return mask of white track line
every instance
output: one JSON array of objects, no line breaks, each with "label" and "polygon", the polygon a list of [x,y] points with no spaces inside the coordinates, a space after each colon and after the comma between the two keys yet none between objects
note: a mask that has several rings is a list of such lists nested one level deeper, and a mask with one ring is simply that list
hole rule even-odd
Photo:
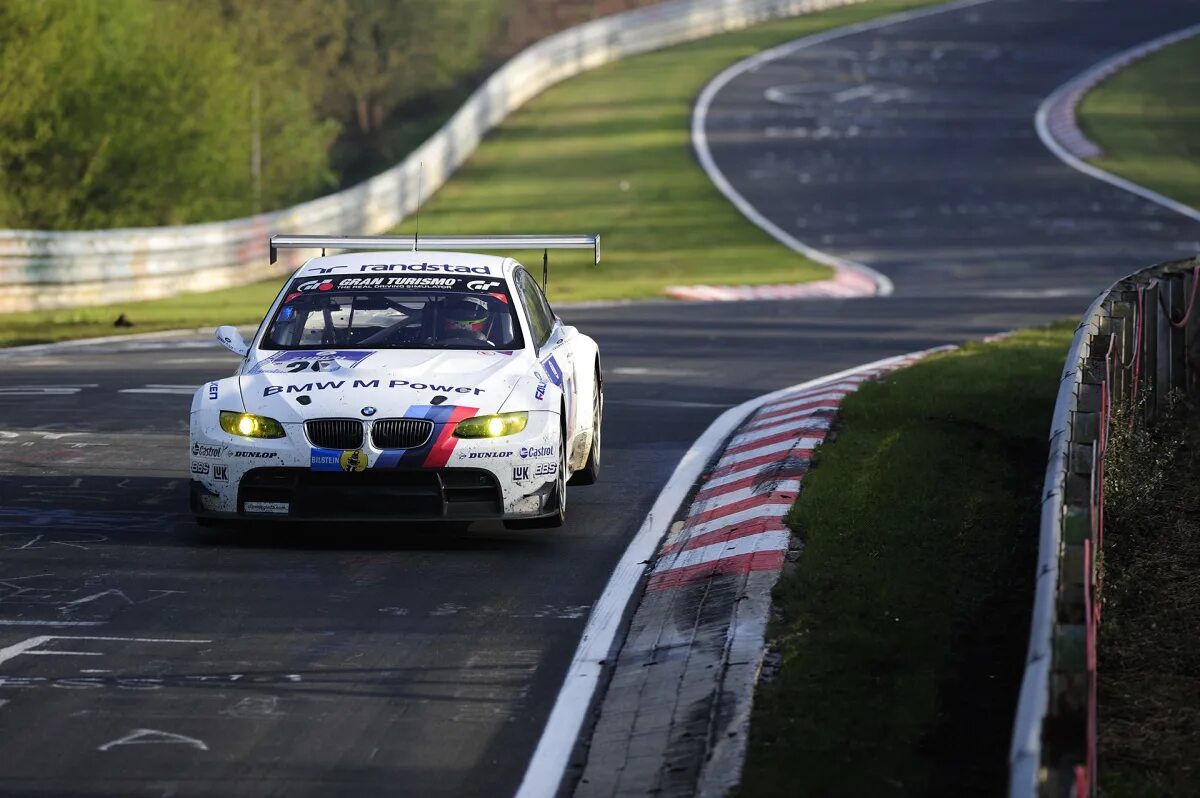
[{"label": "white track line", "polygon": [[758,397],[727,410],[715,420],[686,452],[660,493],[645,520],[633,538],[592,610],[548,720],[516,794],[517,798],[547,798],[556,794],[572,751],[594,697],[599,679],[616,643],[616,637],[629,610],[631,602],[646,572],[646,564],[656,553],[684,499],[715,454],[743,421],[764,405],[795,392],[838,380],[864,369],[878,368],[903,363],[911,355],[900,355],[812,380]]},{"label": "white track line", "polygon": [[174,338],[204,334],[211,336],[214,328],[194,328],[157,331],[152,332],[77,339],[50,343],[0,347],[0,357],[18,355],[24,355],[48,352],[54,352],[110,343],[135,342],[149,339],[162,338],[168,343]]},{"label": "white track line", "polygon": [[1099,76],[1112,71],[1116,65],[1138,51],[1151,52],[1178,41],[1200,34],[1200,23],[1155,39],[1124,51],[1097,64],[1058,87],[1038,108],[1034,120],[1035,128],[1042,143],[1060,160],[1071,168],[1112,185],[1195,220],[1200,221],[1200,211],[1156,192],[1087,163],[1070,153],[1053,135],[1048,120],[1051,110],[1071,91],[1078,85],[1095,82]]},{"label": "white track line", "polygon": [[700,165],[717,188],[747,219],[787,247],[817,262],[828,265],[839,271],[849,271],[875,281],[879,296],[891,295],[895,287],[889,278],[864,264],[839,257],[814,248],[802,242],[766,218],[735,189],[717,166],[709,148],[706,131],[707,114],[717,93],[738,76],[809,47],[863,32],[981,4],[992,0],[961,0],[949,4],[901,13],[813,35],[769,49],[728,67],[704,87],[693,110],[691,136]]}]

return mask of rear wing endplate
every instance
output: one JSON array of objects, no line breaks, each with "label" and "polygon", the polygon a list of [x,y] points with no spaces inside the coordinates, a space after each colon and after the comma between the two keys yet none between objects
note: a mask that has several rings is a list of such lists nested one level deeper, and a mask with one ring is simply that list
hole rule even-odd
[{"label": "rear wing endplate", "polygon": [[484,250],[593,249],[595,265],[600,261],[599,234],[576,235],[463,235],[414,237],[407,235],[384,236],[273,235],[270,240],[270,263],[277,261],[277,250],[283,248],[298,248],[356,250],[401,250],[414,251],[439,249]]}]

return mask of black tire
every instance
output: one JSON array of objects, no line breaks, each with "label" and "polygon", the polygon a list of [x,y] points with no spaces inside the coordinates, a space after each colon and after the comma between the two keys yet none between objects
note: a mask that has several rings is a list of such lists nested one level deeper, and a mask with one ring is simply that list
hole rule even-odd
[{"label": "black tire", "polygon": [[556,528],[563,526],[566,518],[567,477],[566,438],[564,429],[560,432],[559,459],[559,468],[554,490],[556,510],[549,515],[533,518],[504,520],[503,524],[506,529],[515,530],[522,530]]},{"label": "black tire", "polygon": [[603,392],[600,371],[597,369],[593,393],[593,408],[594,430],[587,460],[581,470],[574,473],[571,477],[569,484],[574,485],[591,485],[596,483],[599,477],[601,460],[601,433],[603,410]]}]

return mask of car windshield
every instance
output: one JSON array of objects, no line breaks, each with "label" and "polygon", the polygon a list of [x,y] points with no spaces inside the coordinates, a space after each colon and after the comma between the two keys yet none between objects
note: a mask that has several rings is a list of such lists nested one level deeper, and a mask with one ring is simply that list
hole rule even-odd
[{"label": "car windshield", "polygon": [[505,280],[494,278],[463,277],[333,276],[294,279],[269,325],[260,348],[282,350],[332,346],[341,349],[408,349],[412,348],[510,350],[524,347]]}]

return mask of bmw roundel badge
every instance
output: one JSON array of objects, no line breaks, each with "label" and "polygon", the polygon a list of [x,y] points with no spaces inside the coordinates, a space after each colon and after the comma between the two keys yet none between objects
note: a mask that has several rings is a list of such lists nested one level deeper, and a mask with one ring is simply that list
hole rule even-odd
[{"label": "bmw roundel badge", "polygon": [[368,417],[373,416],[377,412],[375,407],[367,406],[361,409],[362,415]]}]

